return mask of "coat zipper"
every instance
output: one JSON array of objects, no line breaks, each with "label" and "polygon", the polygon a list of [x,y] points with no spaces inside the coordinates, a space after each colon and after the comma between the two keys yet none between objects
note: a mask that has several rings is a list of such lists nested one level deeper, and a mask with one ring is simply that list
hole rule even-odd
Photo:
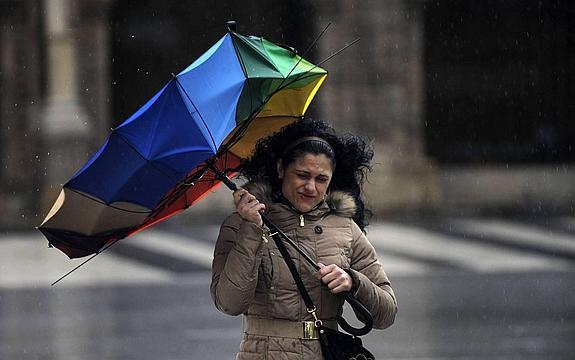
[{"label": "coat zipper", "polygon": [[304,219],[304,215],[302,214],[300,214],[300,225],[299,223],[300,227],[304,227],[305,225]]}]

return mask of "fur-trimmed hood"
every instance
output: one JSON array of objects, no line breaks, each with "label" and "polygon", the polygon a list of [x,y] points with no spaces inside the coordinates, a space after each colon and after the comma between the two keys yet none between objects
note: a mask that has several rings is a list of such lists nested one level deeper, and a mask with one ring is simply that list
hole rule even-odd
[{"label": "fur-trimmed hood", "polygon": [[[355,216],[357,209],[356,203],[352,195],[343,191],[330,191],[327,195],[325,201],[331,212],[336,215],[349,218],[353,218]],[[251,182],[241,186],[257,198],[261,202],[265,204],[268,209],[273,202],[272,190],[270,184],[263,182]]]}]

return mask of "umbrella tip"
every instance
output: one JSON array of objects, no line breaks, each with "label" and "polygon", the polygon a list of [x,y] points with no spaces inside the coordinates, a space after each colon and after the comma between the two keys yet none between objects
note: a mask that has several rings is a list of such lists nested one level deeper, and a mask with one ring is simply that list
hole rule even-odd
[{"label": "umbrella tip", "polygon": [[237,24],[235,20],[230,20],[226,22],[227,26],[227,27],[230,32],[236,32]]}]

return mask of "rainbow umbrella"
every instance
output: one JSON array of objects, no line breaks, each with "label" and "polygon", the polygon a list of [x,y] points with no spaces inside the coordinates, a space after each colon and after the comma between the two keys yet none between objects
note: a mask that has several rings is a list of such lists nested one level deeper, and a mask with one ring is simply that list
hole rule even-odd
[{"label": "rainbow umbrella", "polygon": [[219,182],[220,172],[232,177],[241,160],[251,153],[257,140],[302,117],[327,75],[326,71],[304,59],[291,49],[279,46],[261,37],[245,36],[230,30],[212,47],[184,70],[172,78],[156,95],[112,132],[98,151],[64,186],[58,198],[39,228],[51,244],[72,258],[96,254],[117,241],[178,213],[195,203]]}]

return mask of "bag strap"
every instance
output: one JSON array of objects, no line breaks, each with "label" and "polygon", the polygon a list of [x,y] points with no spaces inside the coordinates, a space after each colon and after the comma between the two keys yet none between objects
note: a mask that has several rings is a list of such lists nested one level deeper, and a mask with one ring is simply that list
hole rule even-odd
[{"label": "bag strap", "polygon": [[307,308],[308,312],[317,310],[316,309],[315,305],[306,289],[293,261],[288,251],[283,242],[279,236],[277,232],[269,235],[271,235],[287,266],[294,280]]},{"label": "bag strap", "polygon": [[[282,231],[276,231],[270,234],[282,256],[295,282],[299,292],[303,299],[308,312],[313,316],[317,325],[321,325],[321,320],[318,319],[316,313],[315,313],[317,309],[305,287],[302,280],[290,255],[281,238],[281,236],[288,237]],[[353,296],[351,292],[348,291],[341,293],[344,298],[356,312],[358,315],[358,319],[366,325],[361,328],[355,328],[349,324],[342,316],[338,316],[337,321],[343,330],[355,336],[361,336],[367,334],[372,329],[373,323],[373,319],[371,313]]]}]

